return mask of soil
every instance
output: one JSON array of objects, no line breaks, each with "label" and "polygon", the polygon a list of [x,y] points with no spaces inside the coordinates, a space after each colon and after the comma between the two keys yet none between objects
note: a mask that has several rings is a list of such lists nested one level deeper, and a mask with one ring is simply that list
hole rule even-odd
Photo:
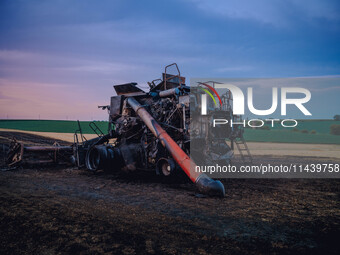
[{"label": "soil", "polygon": [[[19,168],[10,170],[4,167],[0,173],[0,254],[187,254],[339,254],[340,218],[339,198],[340,194],[340,180],[334,179],[230,179],[222,180],[226,188],[226,197],[222,199],[201,196],[197,194],[194,185],[186,182],[170,183],[160,179],[152,173],[123,174],[119,173],[107,174],[100,172],[95,173],[66,166]],[[296,157],[278,157],[256,156],[256,160],[263,162],[287,163],[297,161]],[[51,141],[35,136],[16,134],[17,139],[30,143],[43,144]],[[0,159],[4,156],[3,151],[13,133],[0,133]],[[311,163],[317,161],[317,158],[299,157],[298,161]],[[323,159],[334,163],[334,159]]]},{"label": "soil", "polygon": [[[0,132],[8,132],[14,135],[19,135],[19,136],[23,134],[29,134],[35,136],[42,136],[51,140],[61,140],[66,141],[72,143],[74,142],[74,133],[65,133],[49,132],[29,131],[18,130],[12,129],[8,129],[0,128]],[[83,134],[84,137],[88,140],[89,140],[98,136],[95,134]],[[79,138],[80,140],[80,136],[78,133]]]}]

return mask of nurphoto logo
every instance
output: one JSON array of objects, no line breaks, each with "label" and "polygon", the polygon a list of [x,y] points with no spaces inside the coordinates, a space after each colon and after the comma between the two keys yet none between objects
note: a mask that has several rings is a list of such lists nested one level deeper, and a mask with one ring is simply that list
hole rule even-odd
[{"label": "nurphoto logo", "polygon": [[[217,84],[213,87],[205,83],[199,83],[207,88],[198,87],[206,93],[201,95],[201,115],[207,115],[207,108],[208,104],[207,99],[207,94],[212,99],[216,107],[223,105],[221,99],[216,89],[228,89],[233,96],[232,105],[234,115],[245,115],[245,98],[244,94],[240,88],[234,85],[225,83]],[[287,116],[287,105],[294,105],[306,116],[312,116],[311,112],[303,105],[311,100],[311,93],[308,89],[297,87],[282,87],[280,92],[281,96],[280,98],[281,108],[281,116]],[[255,115],[262,116],[266,116],[272,114],[277,110],[279,97],[278,96],[278,87],[272,87],[271,107],[268,109],[255,109],[253,102],[253,87],[247,87],[247,105],[250,112]],[[266,120],[258,119],[252,119],[247,121],[248,127],[260,127],[264,125],[265,121],[270,122],[273,128],[275,122],[279,121],[281,120],[271,118]],[[224,119],[213,119],[213,126],[228,124],[232,127],[234,124],[246,126],[246,119],[240,122],[236,122],[232,120]],[[294,127],[299,123],[293,119],[283,119],[280,124],[284,127]],[[287,94],[302,94],[303,98],[287,98]],[[218,103],[215,98],[216,96],[218,100]]]}]

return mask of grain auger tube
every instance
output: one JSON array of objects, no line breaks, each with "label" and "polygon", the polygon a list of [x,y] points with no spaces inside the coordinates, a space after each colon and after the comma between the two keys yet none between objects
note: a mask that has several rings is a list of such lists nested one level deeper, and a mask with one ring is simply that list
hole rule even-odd
[{"label": "grain auger tube", "polygon": [[191,181],[195,183],[199,191],[203,194],[214,196],[224,197],[225,191],[223,184],[219,181],[214,180],[210,178],[205,174],[200,173],[195,171],[197,165],[190,158],[168,134],[156,121],[140,103],[133,97],[127,98],[127,102],[141,119],[152,133],[156,137],[160,140],[162,145],[167,149],[177,163],[190,179]]}]

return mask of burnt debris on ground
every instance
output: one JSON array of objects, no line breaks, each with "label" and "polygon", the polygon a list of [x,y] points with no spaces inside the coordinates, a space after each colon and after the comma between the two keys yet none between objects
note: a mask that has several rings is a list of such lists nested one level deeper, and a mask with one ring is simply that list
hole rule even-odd
[{"label": "burnt debris on ground", "polygon": [[[340,219],[339,200],[340,190],[340,180],[324,179],[227,179],[222,181],[226,189],[226,198],[197,197],[195,187],[188,183],[164,183],[162,179],[148,172],[136,175],[109,174],[102,172],[95,173],[71,167],[41,167],[37,168],[19,169],[0,172],[0,254],[7,254],[100,254],[104,253],[121,254],[259,254],[267,253],[288,254],[339,254],[338,240]],[[318,159],[289,157],[279,157],[273,158],[257,157],[257,161],[282,163],[293,162],[314,162]],[[8,135],[1,134],[1,145],[6,144]],[[25,135],[28,143],[34,141],[32,137]]]}]

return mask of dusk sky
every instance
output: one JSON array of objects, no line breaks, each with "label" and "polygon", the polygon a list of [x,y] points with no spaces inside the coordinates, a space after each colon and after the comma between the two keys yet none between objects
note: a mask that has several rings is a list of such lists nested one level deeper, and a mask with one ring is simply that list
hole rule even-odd
[{"label": "dusk sky", "polygon": [[340,114],[339,83],[340,68],[340,2],[327,0],[260,0],[256,1],[230,0],[118,1],[57,0],[51,1],[38,0],[34,1],[0,0],[0,118],[57,119],[107,120],[107,113],[96,106],[109,104],[109,97],[114,94],[112,85],[134,81],[145,87],[146,82],[160,77],[165,65],[175,62],[179,65],[182,74],[187,77],[187,81],[194,77],[241,78],[307,77],[330,77],[334,82],[311,85],[313,118],[330,118],[336,114]]}]

